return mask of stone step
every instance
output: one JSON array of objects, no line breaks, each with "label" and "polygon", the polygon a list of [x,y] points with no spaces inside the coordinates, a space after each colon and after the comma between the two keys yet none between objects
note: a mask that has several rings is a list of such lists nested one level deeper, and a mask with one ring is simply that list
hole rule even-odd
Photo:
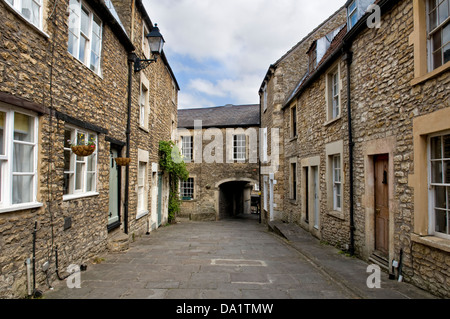
[{"label": "stone step", "polygon": [[107,247],[110,252],[121,252],[125,251],[129,249],[129,236],[126,234],[122,233],[120,234],[114,235],[114,236],[108,239]]}]

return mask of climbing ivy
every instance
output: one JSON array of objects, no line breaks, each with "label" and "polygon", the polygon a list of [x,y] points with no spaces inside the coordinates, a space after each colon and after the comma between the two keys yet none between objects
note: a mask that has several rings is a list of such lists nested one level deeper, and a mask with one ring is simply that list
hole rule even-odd
[{"label": "climbing ivy", "polygon": [[175,221],[176,214],[180,212],[180,202],[178,190],[179,180],[185,181],[189,178],[189,173],[183,160],[179,150],[177,146],[171,141],[159,141],[159,164],[162,171],[169,173],[169,185],[170,187],[168,211],[169,219],[169,223]]}]

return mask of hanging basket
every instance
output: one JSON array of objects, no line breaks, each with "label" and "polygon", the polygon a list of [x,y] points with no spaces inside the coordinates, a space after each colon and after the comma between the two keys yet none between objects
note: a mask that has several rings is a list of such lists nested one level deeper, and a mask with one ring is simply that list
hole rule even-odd
[{"label": "hanging basket", "polygon": [[72,146],[71,148],[73,152],[74,153],[78,156],[83,157],[89,156],[93,154],[96,148],[96,146],[94,145],[80,145],[76,146]]},{"label": "hanging basket", "polygon": [[128,166],[130,164],[131,160],[131,158],[115,158],[116,164],[119,166]]}]

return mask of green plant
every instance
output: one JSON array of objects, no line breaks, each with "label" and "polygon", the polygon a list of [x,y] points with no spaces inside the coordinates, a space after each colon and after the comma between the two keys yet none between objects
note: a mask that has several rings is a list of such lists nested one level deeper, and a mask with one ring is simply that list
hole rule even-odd
[{"label": "green plant", "polygon": [[190,175],[182,158],[181,154],[177,146],[171,141],[160,141],[159,146],[159,164],[161,169],[169,174],[169,184],[170,190],[169,194],[168,215],[169,222],[175,221],[176,215],[180,210],[180,201],[178,191],[179,180],[186,181]]}]

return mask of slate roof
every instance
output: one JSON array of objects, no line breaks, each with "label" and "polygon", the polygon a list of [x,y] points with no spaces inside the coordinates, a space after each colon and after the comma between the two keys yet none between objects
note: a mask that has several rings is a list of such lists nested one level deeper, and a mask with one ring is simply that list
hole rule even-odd
[{"label": "slate roof", "polygon": [[260,108],[259,104],[253,104],[251,105],[229,105],[217,107],[190,109],[182,109],[178,110],[178,128],[185,128],[189,129],[194,128],[194,120],[202,120],[202,128],[215,127],[215,128],[232,127],[241,127],[260,126]]}]

